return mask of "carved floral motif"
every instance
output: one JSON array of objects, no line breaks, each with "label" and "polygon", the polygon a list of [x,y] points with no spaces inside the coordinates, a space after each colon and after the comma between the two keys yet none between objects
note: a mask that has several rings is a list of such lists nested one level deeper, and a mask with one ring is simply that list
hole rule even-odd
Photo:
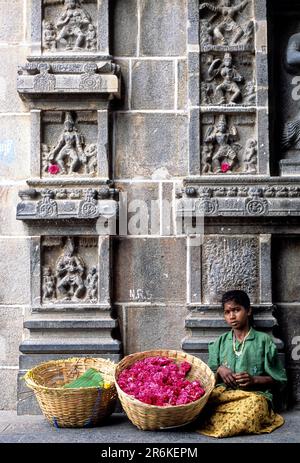
[{"label": "carved floral motif", "polygon": [[57,203],[53,198],[55,193],[51,190],[46,190],[42,192],[41,193],[43,199],[37,203],[37,212],[38,216],[43,217],[56,217],[57,215]]},{"label": "carved floral motif", "polygon": [[83,217],[89,218],[94,217],[99,215],[98,204],[96,199],[95,198],[97,193],[96,190],[89,189],[86,193],[86,195],[85,200],[80,203],[79,210],[79,215]]},{"label": "carved floral motif", "polygon": [[34,90],[42,92],[47,92],[55,90],[56,83],[56,79],[54,75],[49,73],[50,69],[51,70],[50,66],[46,63],[41,63],[36,67],[38,67],[39,73],[34,78],[33,82]]}]

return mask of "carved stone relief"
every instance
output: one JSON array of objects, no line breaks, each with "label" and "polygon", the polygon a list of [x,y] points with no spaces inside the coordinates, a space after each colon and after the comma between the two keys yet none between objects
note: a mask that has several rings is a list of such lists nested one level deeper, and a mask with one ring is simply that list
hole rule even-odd
[{"label": "carved stone relief", "polygon": [[274,123],[274,133],[272,133],[271,142],[273,146],[274,158],[277,158],[279,166],[278,173],[283,176],[299,176],[300,172],[300,126],[299,103],[300,96],[299,91],[300,51],[300,45],[299,2],[293,2],[292,6],[283,1],[274,2],[272,17],[272,48],[269,53],[270,61],[270,66],[273,71],[270,86],[273,90],[273,102],[274,106],[272,126]]},{"label": "carved stone relief", "polygon": [[42,26],[43,48],[45,52],[76,51],[95,51],[97,48],[97,27],[94,21],[97,16],[97,0],[91,1],[84,4],[81,0],[62,0],[64,1],[54,2],[44,1],[44,18]]},{"label": "carved stone relief", "polygon": [[243,53],[242,55],[230,53],[220,54],[203,53],[201,57],[201,103],[204,105],[234,105],[238,104],[243,105],[254,105],[256,101],[256,91],[253,73],[254,69],[254,60],[252,55]]},{"label": "carved stone relief", "polygon": [[56,217],[58,213],[57,208],[57,202],[53,199],[54,195],[53,191],[49,190],[46,190],[41,193],[41,195],[43,198],[42,200],[38,202],[37,207],[37,215],[40,217],[47,217],[51,218]]},{"label": "carved stone relief", "polygon": [[216,1],[211,1],[200,4],[200,15],[201,47],[203,51],[207,51],[216,47],[231,47],[229,46],[239,47],[239,49],[248,49],[253,47],[254,26],[252,10],[252,0],[218,0]]},{"label": "carved stone relief", "polygon": [[257,172],[257,140],[251,138],[247,140],[245,149],[244,154],[244,162],[245,170],[243,170],[247,173],[256,174]]},{"label": "carved stone relief", "polygon": [[43,303],[72,303],[80,302],[93,303],[97,302],[98,296],[97,243],[97,239],[88,237],[81,238],[75,237],[60,238],[54,237],[48,237],[44,239],[42,247],[42,297]]},{"label": "carved stone relief", "polygon": [[57,56],[44,56],[42,61],[38,58],[29,57],[26,65],[18,66],[17,89],[21,96],[28,98],[33,98],[42,94],[61,95],[77,93],[94,94],[99,94],[120,96],[120,67],[106,59],[102,59],[96,56],[90,56],[88,62],[81,54],[81,58],[77,56],[73,58],[69,55],[63,56],[59,55]]},{"label": "carved stone relief", "polygon": [[257,92],[256,85],[254,45],[254,17],[252,0],[219,0],[215,2],[200,3],[200,52],[201,102],[201,175],[233,173],[258,174],[258,150],[256,130],[256,110]]},{"label": "carved stone relief", "polygon": [[211,304],[220,302],[221,297],[224,292],[233,288],[245,290],[249,295],[250,299],[254,302],[258,299],[259,285],[259,243],[257,238],[253,237],[240,237],[219,236],[204,238],[202,258],[202,276],[203,302]]},{"label": "carved stone relief", "polygon": [[50,65],[46,63],[40,63],[37,67],[39,74],[35,75],[33,81],[33,86],[35,91],[48,92],[54,91],[56,83],[56,79],[54,75],[49,73],[50,69]]},{"label": "carved stone relief", "polygon": [[255,137],[255,116],[250,114],[229,115],[223,114],[214,116],[205,112],[202,116],[202,136],[203,144],[201,148],[202,162],[202,175],[213,174],[238,172],[239,173],[252,173],[256,172],[257,160],[257,143]]},{"label": "carved stone relief", "polygon": [[118,211],[118,203],[117,198],[118,194],[118,190],[108,186],[104,186],[98,189],[94,188],[52,188],[50,184],[51,180],[46,179],[45,182],[49,183],[49,188],[43,188],[22,190],[18,193],[22,201],[17,206],[17,220],[46,220],[53,219],[57,221],[65,219],[69,220],[74,219],[79,220],[103,218],[112,223],[116,220]]},{"label": "carved stone relief", "polygon": [[79,210],[79,215],[82,217],[86,217],[88,218],[95,217],[99,216],[98,201],[95,199],[97,195],[97,191],[95,190],[90,189],[86,191],[85,199],[80,203]]},{"label": "carved stone relief", "polygon": [[97,173],[97,168],[98,164],[97,157],[97,117],[96,113],[90,112],[61,112],[47,111],[43,113],[42,122],[41,167],[43,177],[77,175],[94,177]]},{"label": "carved stone relief", "polygon": [[[300,149],[300,116],[297,110],[297,115],[294,119],[286,121],[283,127],[282,135],[281,140],[281,145],[282,151],[286,153],[291,155],[295,155]],[[300,67],[300,33],[296,33],[289,38],[286,50],[286,68],[289,74],[298,74]]]},{"label": "carved stone relief", "polygon": [[187,183],[186,188],[176,190],[176,213],[178,218],[194,216],[212,215],[223,217],[227,216],[232,217],[289,217],[300,217],[300,187],[289,183],[261,183],[255,186],[252,182],[248,184],[242,179],[237,184],[224,186],[220,185],[209,186],[205,185],[199,186],[191,181]]},{"label": "carved stone relief", "polygon": [[273,184],[268,185],[256,186],[245,185],[243,186],[219,186],[209,187],[205,186],[201,187],[189,186],[182,190],[177,191],[177,197],[181,198],[183,193],[188,197],[194,196],[195,197],[233,197],[231,196],[244,197],[280,198],[300,198],[300,187],[289,184],[285,185]]}]

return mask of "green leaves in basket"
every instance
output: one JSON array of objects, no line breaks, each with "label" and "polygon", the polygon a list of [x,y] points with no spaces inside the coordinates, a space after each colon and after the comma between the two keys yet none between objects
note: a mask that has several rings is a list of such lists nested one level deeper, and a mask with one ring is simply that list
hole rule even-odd
[{"label": "green leaves in basket", "polygon": [[93,387],[99,387],[103,388],[104,386],[104,381],[103,377],[99,371],[93,368],[90,368],[78,378],[68,383],[63,386],[65,388],[72,388]]}]

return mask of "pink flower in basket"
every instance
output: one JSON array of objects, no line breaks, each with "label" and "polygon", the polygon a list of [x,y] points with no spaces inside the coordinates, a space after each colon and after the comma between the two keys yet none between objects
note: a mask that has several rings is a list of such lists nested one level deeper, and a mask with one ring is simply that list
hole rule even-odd
[{"label": "pink flower in basket", "polygon": [[119,385],[123,391],[133,396],[137,399],[147,404],[159,406],[176,405],[180,405],[187,404],[196,400],[203,396],[205,392],[200,382],[195,380],[191,382],[184,378],[190,370],[192,365],[185,361],[178,365],[171,359],[166,357],[148,357],[148,358],[138,361],[120,373],[118,380]]}]

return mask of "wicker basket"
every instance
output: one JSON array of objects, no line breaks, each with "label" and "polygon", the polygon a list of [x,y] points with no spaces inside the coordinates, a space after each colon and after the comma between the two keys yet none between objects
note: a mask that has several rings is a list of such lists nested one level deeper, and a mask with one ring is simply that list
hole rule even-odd
[{"label": "wicker basket", "polygon": [[[114,372],[116,365],[109,360],[98,358],[68,358],[70,359],[51,361],[40,364],[27,372],[24,379],[28,387],[33,390],[43,413],[50,423],[57,427],[90,427],[98,424],[113,412],[116,404],[117,394],[114,382]],[[94,368],[100,370],[105,382],[111,384],[106,388],[91,387],[79,388],[63,388],[62,386],[79,377],[90,368]]]},{"label": "wicker basket", "polygon": [[[115,371],[115,382],[119,398],[125,412],[132,423],[142,430],[156,430],[186,425],[196,419],[199,414],[205,405],[215,385],[215,376],[208,366],[201,360],[193,356],[180,351],[168,350],[154,350],[152,351],[141,352],[129,355],[121,360],[118,364]],[[159,356],[172,358],[177,364],[185,361],[189,362],[192,366],[186,377],[189,380],[199,380],[205,390],[205,395],[196,401],[184,405],[168,406],[159,406],[149,405],[138,400],[124,392],[118,385],[118,377],[122,370],[127,368],[137,361],[145,358]]]}]

